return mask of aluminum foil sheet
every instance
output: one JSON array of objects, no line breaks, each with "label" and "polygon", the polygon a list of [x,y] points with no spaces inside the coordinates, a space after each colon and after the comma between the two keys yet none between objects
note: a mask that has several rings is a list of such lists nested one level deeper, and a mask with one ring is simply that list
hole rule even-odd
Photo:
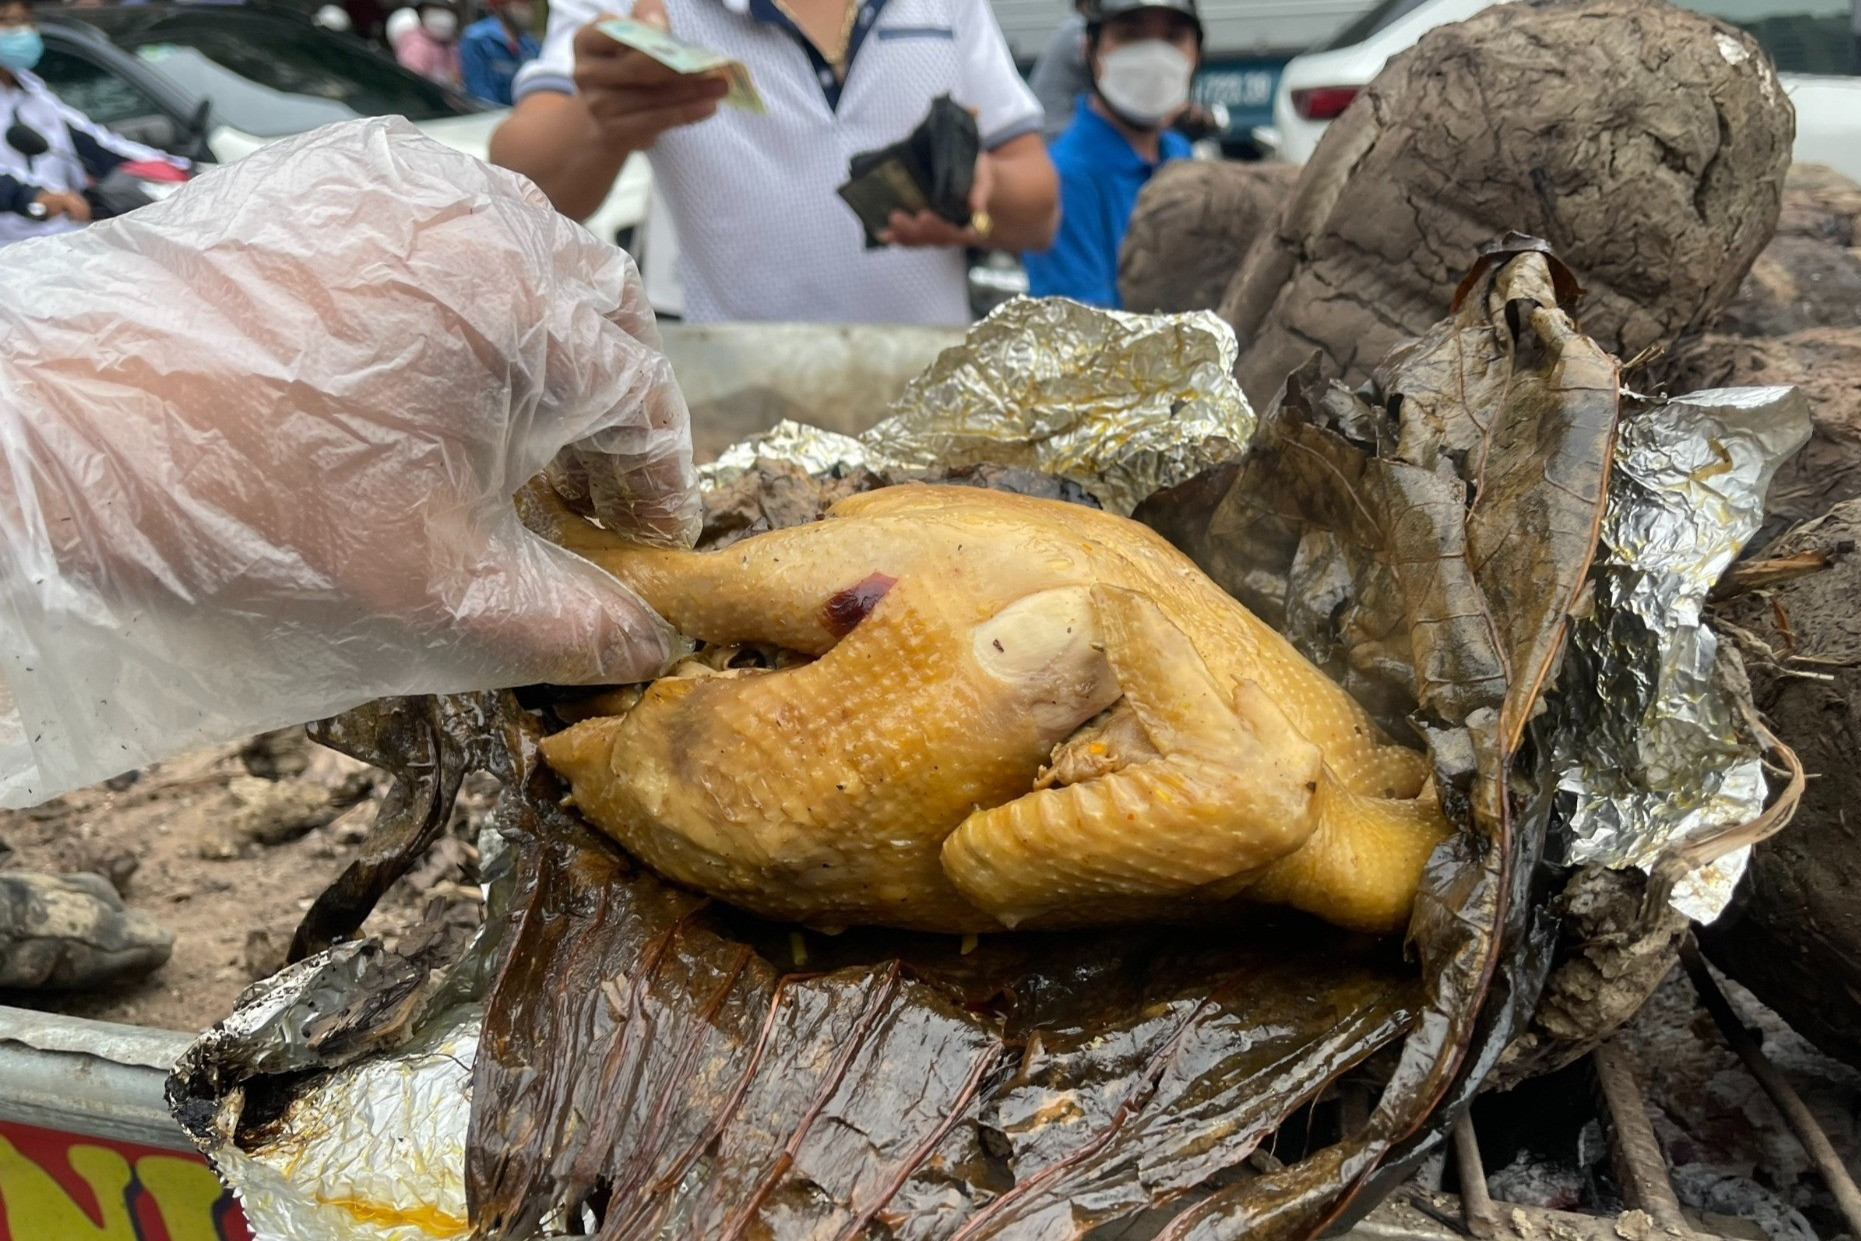
[{"label": "aluminum foil sheet", "polygon": [[460,1006],[424,1038],[389,1055],[379,1055],[314,1079],[294,1100],[267,1142],[248,1155],[228,1139],[212,1153],[222,1177],[235,1187],[254,1236],[279,1241],[460,1241],[470,1235],[463,1176],[470,1107],[471,1067],[478,1042],[481,1011],[475,1006]]},{"label": "aluminum foil sheet", "polygon": [[811,474],[826,474],[838,468],[872,468],[865,446],[860,439],[791,420],[783,420],[769,430],[728,448],[713,462],[698,467],[697,471],[702,488],[713,489],[733,481],[752,468],[758,459],[777,460],[799,465]]},{"label": "aluminum foil sheet", "polygon": [[[1805,443],[1812,429],[1806,400],[1797,388],[1768,387],[1703,391],[1662,404],[1630,405],[1621,425],[1610,495],[1592,577],[1593,609],[1571,626],[1561,698],[1554,706],[1560,796],[1566,800],[1569,830],[1558,843],[1563,863],[1648,868],[1671,847],[1706,830],[1750,821],[1762,811],[1768,794],[1759,753],[1741,734],[1737,706],[1720,678],[1721,645],[1702,617],[1707,595],[1762,523],[1766,491],[1778,466]],[[1694,920],[1711,921],[1724,909],[1745,866],[1749,849],[1736,851],[1684,878],[1671,897],[1675,908]]]},{"label": "aluminum foil sheet", "polygon": [[761,458],[788,460],[816,473],[839,465],[884,470],[989,463],[1034,469],[1074,481],[1110,511],[1127,515],[1151,492],[1186,481],[1203,469],[1238,456],[1257,424],[1254,413],[1231,375],[1238,347],[1231,328],[1215,314],[1139,315],[1091,308],[1069,300],[1019,298],[1004,304],[971,330],[963,344],[946,350],[891,406],[892,415],[855,439],[789,421],[733,449],[699,472],[710,486],[729,481]]},{"label": "aluminum foil sheet", "polygon": [[[407,990],[394,984],[395,963],[373,939],[335,946],[249,988],[235,1012],[190,1047],[171,1078],[170,1101],[223,1178],[235,1191],[259,1241],[445,1241],[469,1236],[463,1175],[470,1108],[470,1080],[483,1010],[475,1003],[448,1003],[446,988]],[[247,1092],[254,1079],[290,1080],[305,1074],[280,1115],[257,1125],[263,1140],[252,1142]],[[423,999],[432,999],[438,1015],[409,1036]],[[365,996],[387,995],[385,1011],[371,1010]],[[245,1146],[234,1140],[245,1123]]]}]

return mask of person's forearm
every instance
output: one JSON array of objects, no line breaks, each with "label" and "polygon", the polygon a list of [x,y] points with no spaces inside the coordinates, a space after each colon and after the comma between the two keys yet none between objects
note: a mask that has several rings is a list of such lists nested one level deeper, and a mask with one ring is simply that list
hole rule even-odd
[{"label": "person's forearm", "polygon": [[1059,223],[1058,183],[1056,175],[1039,135],[1029,134],[1013,140],[992,152],[994,183],[988,206],[993,228],[988,240],[993,247],[1010,251],[1045,250],[1051,244]]},{"label": "person's forearm", "polygon": [[603,203],[631,152],[614,146],[603,138],[579,97],[540,91],[524,97],[492,136],[489,150],[490,162],[527,176],[538,185],[562,214],[578,220],[587,218]]}]

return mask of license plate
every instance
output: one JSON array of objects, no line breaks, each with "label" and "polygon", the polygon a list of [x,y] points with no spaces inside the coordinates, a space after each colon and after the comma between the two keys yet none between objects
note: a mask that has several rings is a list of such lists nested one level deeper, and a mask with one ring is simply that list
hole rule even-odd
[{"label": "license plate", "polygon": [[1270,123],[1274,96],[1280,71],[1278,63],[1246,66],[1217,66],[1205,68],[1197,77],[1193,93],[1194,100],[1206,106],[1220,104],[1228,110],[1230,119],[1229,132],[1244,134],[1255,125]]}]

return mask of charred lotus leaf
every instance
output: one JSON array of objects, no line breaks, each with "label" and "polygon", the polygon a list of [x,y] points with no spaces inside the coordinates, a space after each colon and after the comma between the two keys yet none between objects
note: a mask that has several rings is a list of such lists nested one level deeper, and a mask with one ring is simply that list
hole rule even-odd
[{"label": "charred lotus leaf", "polygon": [[1542,692],[1589,567],[1599,532],[1618,415],[1617,363],[1578,329],[1564,307],[1578,294],[1575,278],[1540,242],[1513,236],[1484,256],[1461,285],[1454,317],[1431,330],[1385,378],[1386,401],[1405,411],[1418,406],[1426,415],[1406,418],[1398,457],[1426,470],[1445,457],[1475,493],[1465,528],[1467,562],[1487,602],[1510,680],[1501,726],[1509,747],[1516,747],[1525,719]]},{"label": "charred lotus leaf", "polygon": [[445,699],[383,699],[331,720],[309,726],[312,739],[344,753],[374,763],[394,778],[378,816],[376,829],[369,834],[356,857],[331,886],[321,893],[298,927],[287,960],[297,962],[356,932],[379,899],[425,852],[445,827],[474,747],[464,735],[448,746],[442,721],[454,718]]},{"label": "charred lotus leaf", "polygon": [[1316,364],[1296,371],[1241,466],[1153,498],[1135,514],[1169,535],[1230,591],[1285,623],[1289,635],[1395,726],[1398,704],[1428,744],[1446,812],[1464,831],[1435,852],[1421,886],[1409,939],[1423,966],[1429,1001],[1365,1130],[1270,1176],[1224,1188],[1186,1211],[1161,1234],[1169,1238],[1307,1235],[1338,1215],[1356,1192],[1370,1203],[1443,1134],[1530,1015],[1547,971],[1556,928],[1534,893],[1551,808],[1549,778],[1528,727],[1561,651],[1566,625],[1588,572],[1604,505],[1618,413],[1616,363],[1577,330],[1569,313],[1576,283],[1540,241],[1511,236],[1485,253],[1457,292],[1455,313],[1424,336],[1392,351],[1363,395],[1318,386]]},{"label": "charred lotus leaf", "polygon": [[1250,399],[1263,406],[1314,348],[1329,374],[1354,385],[1369,377],[1402,339],[1423,334],[1438,319],[1473,249],[1509,227],[1549,239],[1588,289],[1584,327],[1605,349],[1624,359],[1685,338],[1713,322],[1775,230],[1794,129],[1793,110],[1771,62],[1747,32],[1676,5],[1642,0],[1557,0],[1483,11],[1434,29],[1384,67],[1324,134],[1293,192],[1245,256],[1220,307],[1242,345],[1235,375]]},{"label": "charred lotus leaf", "polygon": [[1275,215],[1298,181],[1300,166],[1277,161],[1179,160],[1160,166],[1140,192],[1119,252],[1118,286],[1124,309],[1141,313],[1178,313],[1219,307],[1230,281],[1256,239],[1272,227]]},{"label": "charred lotus leaf", "polygon": [[355,934],[383,894],[415,865],[444,830],[466,771],[477,769],[494,775],[505,785],[500,815],[525,794],[527,753],[535,740],[496,696],[471,694],[379,700],[307,728],[312,740],[379,767],[393,777],[393,783],[356,858],[316,900],[295,932],[288,960],[294,963]]}]

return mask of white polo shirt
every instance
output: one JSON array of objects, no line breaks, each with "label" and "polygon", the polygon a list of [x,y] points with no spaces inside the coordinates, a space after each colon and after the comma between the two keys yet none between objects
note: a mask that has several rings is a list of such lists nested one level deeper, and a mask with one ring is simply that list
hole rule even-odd
[{"label": "white polo shirt", "polygon": [[[686,319],[953,324],[969,321],[965,255],[957,248],[866,250],[859,220],[834,191],[846,179],[850,156],[900,141],[915,128],[941,93],[976,111],[985,148],[1040,129],[1043,111],[1018,74],[987,0],[858,0],[844,84],[771,0],[665,0],[674,34],[739,59],[748,68],[769,111],[761,117],[723,106],[710,120],[666,131],[647,154],[677,232]],[[552,0],[542,56],[518,73],[515,97],[538,91],[572,92],[574,32],[602,12],[627,7],[605,0]]]}]

